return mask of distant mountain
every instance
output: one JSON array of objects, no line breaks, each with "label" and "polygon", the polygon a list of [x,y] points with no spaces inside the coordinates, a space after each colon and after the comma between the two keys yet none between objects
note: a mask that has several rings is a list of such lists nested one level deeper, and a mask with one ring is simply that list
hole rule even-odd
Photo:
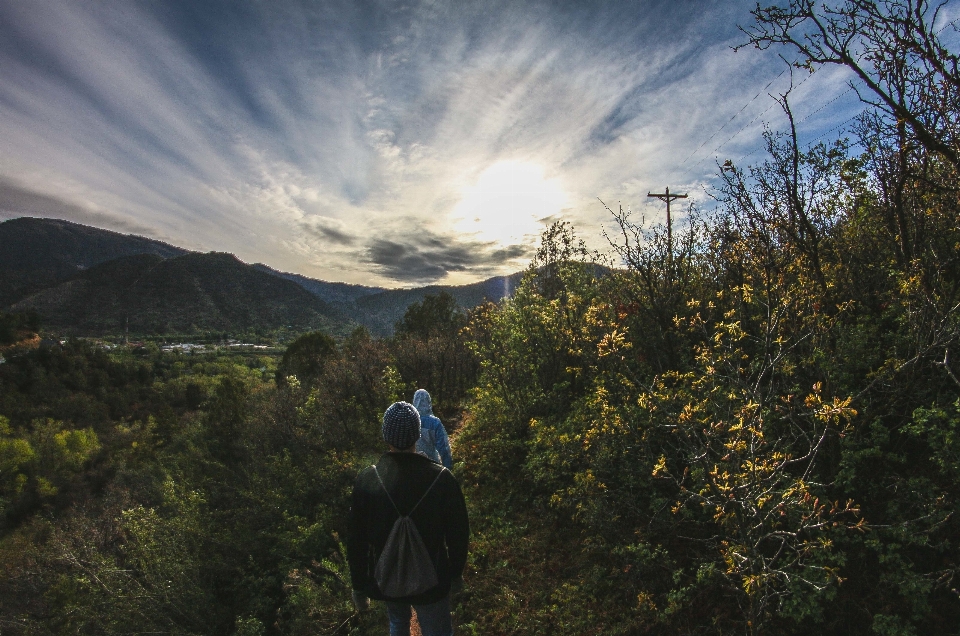
[{"label": "distant mountain", "polygon": [[140,254],[151,254],[166,258],[187,254],[188,251],[162,242],[133,235],[127,235],[60,220],[23,217],[0,222],[0,307],[4,307],[30,294],[74,277],[82,270],[119,257]]},{"label": "distant mountain", "polygon": [[340,314],[365,327],[375,335],[385,336],[393,333],[395,323],[399,321],[411,304],[422,301],[425,296],[446,292],[452,295],[460,306],[469,309],[487,301],[495,302],[512,295],[523,274],[519,273],[504,277],[495,277],[476,283],[461,286],[437,285],[411,289],[389,289],[317,280],[300,275],[281,272],[262,264],[255,264],[253,268],[294,282],[336,308]]},{"label": "distant mountain", "polygon": [[345,306],[340,306],[341,311],[357,322],[364,325],[373,333],[379,335],[389,335],[393,333],[395,323],[399,321],[411,304],[422,301],[426,295],[437,295],[443,292],[450,293],[461,307],[468,309],[475,307],[487,301],[497,302],[504,298],[511,297],[524,273],[516,273],[509,276],[494,277],[477,283],[457,286],[445,285],[433,285],[421,288],[388,290],[374,294],[362,296],[354,301],[355,310]]},{"label": "distant mountain", "polygon": [[362,297],[386,291],[386,288],[374,287],[337,282],[329,282],[315,279],[300,275],[278,271],[263,264],[257,263],[252,266],[259,270],[287,280],[291,280],[328,303],[350,303]]},{"label": "distant mountain", "polygon": [[151,254],[124,256],[93,267],[64,282],[29,296],[10,307],[14,311],[36,310],[44,324],[80,333],[122,333],[128,326],[131,333],[151,334],[220,331],[235,333],[252,330],[269,330],[286,326],[298,331],[321,329],[334,333],[343,333],[349,329],[349,321],[329,305],[297,284],[261,271],[240,261],[234,255],[219,253],[189,253],[167,259]]},{"label": "distant mountain", "polygon": [[390,290],[384,288],[324,281],[279,271],[262,264],[246,265],[231,254],[193,252],[151,239],[94,228],[62,220],[21,217],[0,223],[0,310],[22,311],[33,309],[40,314],[43,324],[85,334],[120,333],[128,327],[131,333],[178,333],[202,331],[240,332],[255,329],[270,330],[286,326],[299,331],[319,329],[342,336],[359,323],[376,335],[390,335],[410,305],[430,294],[450,293],[463,308],[471,308],[487,300],[496,301],[511,295],[523,274],[493,278],[466,286],[434,285],[422,288]]}]

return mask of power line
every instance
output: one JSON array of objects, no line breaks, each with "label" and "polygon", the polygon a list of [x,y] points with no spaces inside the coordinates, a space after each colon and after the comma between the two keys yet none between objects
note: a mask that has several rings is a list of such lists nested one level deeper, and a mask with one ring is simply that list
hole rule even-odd
[{"label": "power line", "polygon": [[836,96],[815,110],[809,113],[797,122],[798,125],[802,123],[834,102],[835,102],[848,93],[855,89],[851,86],[846,90]]},{"label": "power line", "polygon": [[[824,132],[815,138],[805,143],[808,145],[812,144],[849,123],[858,117],[860,113],[857,113],[830,129]],[[734,161],[734,165],[740,165],[744,159],[762,150],[762,146],[757,146]]]},{"label": "power line", "polygon": [[[738,135],[749,127],[776,105],[776,101],[758,114],[729,138],[714,149],[710,154],[715,155],[723,147],[738,136]],[[817,71],[813,71],[802,80],[795,88],[799,88]],[[709,157],[705,156],[695,164],[693,166],[694,169]]]},{"label": "power line", "polygon": [[841,128],[858,117],[860,113],[852,116],[840,124],[823,133],[817,137],[806,143],[811,144],[815,142],[829,134]]},{"label": "power line", "polygon": [[678,168],[681,167],[704,146],[708,143],[728,125],[735,119],[752,103],[763,93],[767,91],[771,85],[785,73],[787,69],[783,69],[781,73],[774,78],[750,100],[732,117],[725,123],[707,139],[704,141],[679,164]]},{"label": "power line", "polygon": [[949,26],[951,26],[955,24],[960,18],[951,21],[946,24],[937,31],[934,35],[938,35]]},{"label": "power line", "polygon": [[[788,69],[784,69],[780,74],[768,83],[766,87],[745,104],[739,111],[709,138],[701,144],[679,164],[678,169],[682,166],[749,106],[763,92]],[[715,155],[723,147],[770,110],[776,104],[771,104],[728,139],[717,147],[711,154]],[[818,108],[804,116],[797,124],[802,123],[841,98],[848,93],[856,89],[852,84],[847,89],[822,105]],[[812,144],[849,123],[858,117],[859,113],[848,118],[839,124],[806,143]],[[739,164],[746,158],[763,149],[758,146],[742,156],[734,163]],[[960,19],[959,17],[943,25],[934,35],[938,35],[950,26],[954,26]],[[797,87],[803,84],[820,67],[818,67],[800,82]],[[698,166],[708,157],[704,157],[691,167],[694,168]]]}]

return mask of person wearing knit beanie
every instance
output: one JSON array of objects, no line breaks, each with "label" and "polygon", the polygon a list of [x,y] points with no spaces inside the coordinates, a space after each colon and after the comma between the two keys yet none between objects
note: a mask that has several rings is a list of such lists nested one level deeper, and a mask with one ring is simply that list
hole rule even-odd
[{"label": "person wearing knit beanie", "polygon": [[[466,567],[469,539],[469,521],[465,501],[457,479],[449,470],[416,450],[423,424],[417,408],[406,402],[396,402],[387,409],[382,419],[382,435],[389,448],[374,464],[361,471],[355,481],[347,523],[345,542],[350,574],[351,595],[356,609],[361,612],[369,610],[371,599],[385,602],[391,634],[410,634],[411,611],[415,610],[422,633],[438,636],[452,636],[451,593],[458,594],[463,587],[463,573]],[[429,564],[397,558],[389,562],[401,569],[400,576],[418,577],[431,566],[435,575],[427,588],[411,595],[397,596],[393,586],[382,590],[376,572],[390,537],[401,525],[401,518],[406,519],[402,524],[414,526]],[[402,554],[413,556],[409,550]]]},{"label": "person wearing knit beanie", "polygon": [[421,420],[419,412],[413,405],[403,401],[394,403],[384,412],[382,427],[382,435],[387,444],[398,450],[407,450],[414,446],[421,437]]}]

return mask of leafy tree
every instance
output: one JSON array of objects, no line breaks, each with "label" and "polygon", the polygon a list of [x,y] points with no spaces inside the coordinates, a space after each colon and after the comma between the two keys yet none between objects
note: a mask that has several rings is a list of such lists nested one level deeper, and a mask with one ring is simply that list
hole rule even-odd
[{"label": "leafy tree", "polygon": [[460,410],[469,390],[474,385],[477,370],[476,363],[460,333],[469,319],[452,296],[445,291],[436,296],[426,295],[422,302],[412,304],[396,326],[396,334],[391,347],[399,373],[406,385],[402,398],[410,400],[413,391],[419,388],[425,388],[430,391],[436,411],[450,428],[452,419]]},{"label": "leafy tree", "polygon": [[14,435],[7,418],[0,416],[0,515],[5,515],[8,505],[22,494],[29,480],[27,469],[36,460],[36,452],[28,440]]},{"label": "leafy tree", "polygon": [[278,381],[283,381],[288,375],[294,375],[302,382],[310,382],[322,373],[324,362],[337,354],[337,346],[335,341],[328,335],[318,331],[305,334],[294,340],[286,349],[278,366],[277,373]]},{"label": "leafy tree", "polygon": [[752,45],[762,48],[781,45],[800,54],[799,64],[811,69],[824,65],[842,66],[852,71],[865,88],[858,93],[864,102],[909,133],[907,143],[916,143],[946,160],[956,169],[960,169],[959,103],[960,95],[960,72],[957,55],[945,47],[935,26],[945,4],[923,0],[847,0],[823,3],[812,0],[792,0],[782,5],[758,5],[752,12],[756,23],[742,29]]},{"label": "leafy tree", "polygon": [[29,335],[38,333],[40,328],[39,316],[35,312],[25,313],[4,313],[0,312],[0,345],[12,344]]},{"label": "leafy tree", "polygon": [[455,298],[447,292],[443,291],[435,296],[427,293],[422,301],[411,304],[407,309],[403,317],[395,326],[395,332],[400,337],[416,336],[422,338],[426,338],[441,332],[456,332],[464,323],[464,315]]},{"label": "leafy tree", "polygon": [[[468,329],[483,369],[471,418],[458,441],[466,450],[468,480],[475,509],[503,521],[479,528],[484,553],[508,551],[511,524],[541,538],[529,549],[545,552],[574,533],[581,559],[552,573],[511,578],[511,593],[529,598],[528,622],[511,626],[512,633],[593,628],[688,632],[710,624],[719,632],[792,633],[812,628],[825,633],[936,631],[960,611],[948,590],[958,557],[949,540],[959,503],[953,479],[942,454],[926,441],[949,439],[957,385],[947,354],[957,340],[956,235],[954,200],[927,180],[907,179],[899,210],[910,229],[909,253],[885,206],[876,156],[851,158],[846,143],[800,149],[793,128],[786,135],[766,134],[770,159],[745,171],[730,163],[721,166],[720,209],[706,224],[694,215],[675,252],[662,233],[634,225],[621,209],[612,246],[625,268],[596,279],[581,278],[588,270],[569,258],[575,239],[555,229],[545,234],[541,255],[565,255],[531,271],[511,302],[485,310]],[[552,623],[545,614],[562,599],[577,606],[588,619],[569,618],[571,626]],[[952,180],[948,169],[912,163],[923,155],[906,156],[910,173]],[[507,618],[495,610],[470,616],[479,627]],[[494,567],[480,563],[481,574],[499,582]],[[871,607],[872,620],[856,621],[863,606]],[[790,116],[788,94],[780,102]]]}]

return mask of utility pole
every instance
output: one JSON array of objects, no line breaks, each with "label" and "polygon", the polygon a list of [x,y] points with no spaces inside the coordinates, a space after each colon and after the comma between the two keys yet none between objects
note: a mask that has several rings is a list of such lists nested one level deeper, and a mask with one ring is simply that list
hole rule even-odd
[{"label": "utility pole", "polygon": [[648,197],[655,197],[665,202],[666,206],[668,253],[668,259],[672,261],[672,224],[670,208],[671,201],[677,199],[683,199],[689,196],[686,194],[671,194],[668,186],[663,193],[656,194],[648,192]]}]

